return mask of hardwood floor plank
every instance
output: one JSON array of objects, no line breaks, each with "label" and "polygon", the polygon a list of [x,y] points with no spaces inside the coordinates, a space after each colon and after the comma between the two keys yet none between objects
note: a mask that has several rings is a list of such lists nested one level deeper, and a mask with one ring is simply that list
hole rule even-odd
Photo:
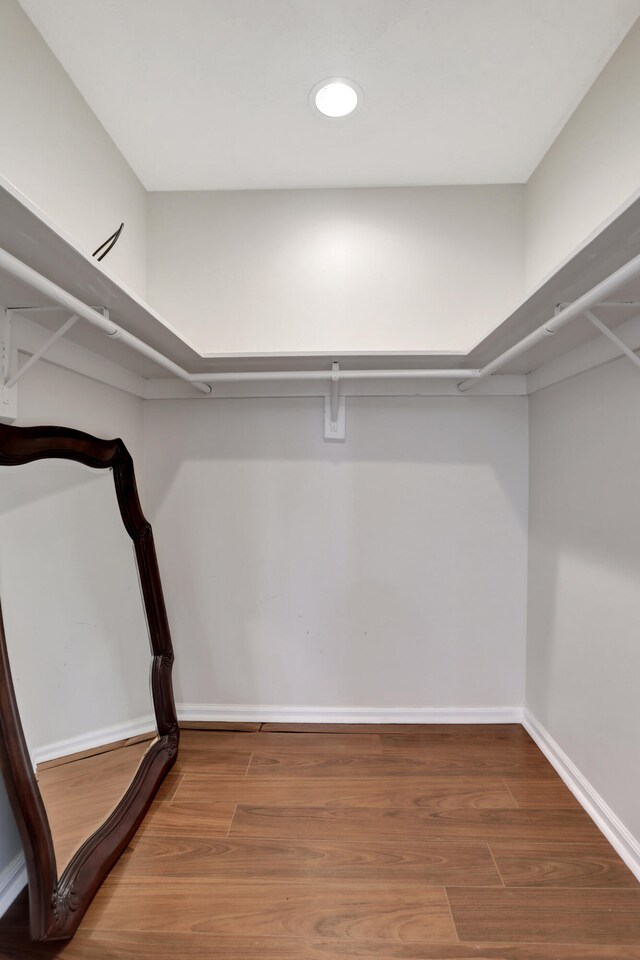
[{"label": "hardwood floor plank", "polygon": [[[161,784],[155,798],[156,801],[172,800],[183,778],[183,774],[170,771]],[[216,780],[213,776],[209,779]]]},{"label": "hardwood floor plank", "polygon": [[483,738],[490,742],[503,741],[526,741],[531,739],[521,724],[420,724],[388,723],[375,724],[361,723],[273,723],[267,722],[262,725],[261,732],[344,734],[362,734],[385,735],[408,740],[420,739],[437,742],[476,741]]},{"label": "hardwood floor plank", "polygon": [[181,720],[179,724],[181,731],[186,730],[200,730],[221,731],[230,732],[234,731],[239,732],[258,732],[263,725],[259,722],[223,721],[189,721]]},{"label": "hardwood floor plank", "polygon": [[0,960],[37,960],[41,958],[64,960],[180,960],[187,957],[191,960],[483,960],[640,960],[640,946],[628,945],[477,943],[436,943],[371,940],[345,940],[289,937],[195,934],[109,929],[89,929],[84,923],[71,941],[34,943],[28,938],[28,903],[25,891],[0,921]]},{"label": "hardwood floor plank", "polygon": [[[178,957],[187,957],[191,960],[355,960],[472,960],[640,960],[640,949],[632,946],[621,947],[553,944],[549,945],[496,945],[436,943],[400,943],[389,941],[304,940],[291,938],[271,938],[213,937],[200,935],[196,938],[184,938],[185,953],[180,952],[180,939],[177,943],[178,951],[162,953],[162,940],[154,938],[152,945],[156,952],[108,954],[109,960],[172,960]],[[89,955],[83,953],[75,955],[83,960],[105,960],[105,954]],[[142,944],[143,938],[138,936],[135,943]],[[111,939],[108,948],[113,949]]]},{"label": "hardwood floor plank", "polygon": [[519,807],[524,808],[579,809],[580,805],[572,793],[559,777],[554,780],[512,780],[506,777],[505,782]]},{"label": "hardwood floor plank", "polygon": [[540,844],[508,843],[492,842],[490,848],[506,887],[527,886],[593,887],[599,888],[612,887],[626,887],[640,889],[640,885],[631,872],[609,844],[599,843],[595,845],[558,843]]},{"label": "hardwood floor plank", "polygon": [[300,733],[270,733],[266,732],[240,733],[193,730],[182,730],[180,749],[206,749],[213,752],[234,750],[252,752],[257,754],[274,752],[280,755],[302,755],[312,753],[339,755],[343,753],[362,755],[380,754],[382,750],[382,742],[380,737],[375,735]]},{"label": "hardwood floor plank", "polygon": [[188,803],[172,801],[154,801],[138,830],[134,839],[146,836],[175,836],[223,837],[227,835],[234,813],[235,803]]},{"label": "hardwood floor plank", "polygon": [[211,960],[640,960],[640,948],[632,946],[604,946],[549,944],[486,944],[428,943],[356,940],[308,939],[289,937],[264,937],[224,936],[205,934],[174,934],[169,938],[164,934],[115,930],[87,931],[81,929],[70,942],[37,944],[15,938],[0,951],[1,960],[35,960],[46,957],[62,960]]},{"label": "hardwood floor plank", "polygon": [[452,756],[446,749],[420,755],[406,755],[391,751],[379,756],[364,756],[360,753],[335,755],[331,753],[311,754],[301,751],[299,755],[287,755],[277,752],[253,754],[248,773],[254,777],[313,778],[342,777],[353,779],[449,776],[470,777],[474,776],[519,779],[555,779],[557,775],[551,766],[541,754],[537,757],[533,754],[527,757],[505,756],[483,757],[481,753],[463,758]]},{"label": "hardwood floor plank", "polygon": [[135,838],[112,872],[109,881],[165,877],[170,878],[214,878],[278,880],[316,879],[368,882],[418,882],[426,886],[463,885],[502,886],[502,881],[486,844],[437,842],[429,844],[411,840],[390,842],[372,839],[365,842],[228,838],[215,840],[194,836],[135,836]]},{"label": "hardwood floor plank", "polygon": [[516,808],[517,804],[502,780],[498,778],[411,778],[405,781],[396,781],[389,779],[350,780],[330,779],[326,781],[315,779],[286,780],[245,777],[227,778],[186,773],[174,793],[174,799],[188,802],[223,801],[255,805],[350,807],[413,807],[436,809],[451,807],[504,808]]},{"label": "hardwood floor plank", "polygon": [[457,762],[484,760],[487,764],[496,761],[525,764],[532,769],[550,767],[549,762],[531,739],[501,739],[480,735],[476,738],[465,738],[461,735],[442,739],[418,737],[402,738],[404,737],[384,735],[380,737],[382,753],[387,755],[426,758],[446,755]]},{"label": "hardwood floor plank", "polygon": [[456,942],[456,933],[443,888],[396,884],[384,885],[307,881],[265,883],[252,881],[214,880],[210,878],[207,882],[174,880],[170,886],[160,881],[137,881],[133,883],[107,883],[98,892],[85,918],[84,929],[108,929],[181,933],[214,933],[220,935],[269,936],[371,940]]},{"label": "hardwood floor plank", "polygon": [[445,808],[434,811],[418,808],[351,808],[256,806],[238,804],[229,835],[233,837],[244,836],[291,839],[368,839],[372,837],[426,840],[445,840],[502,841],[506,839],[533,842],[552,842],[560,836],[571,842],[607,843],[584,811],[557,811],[551,817],[547,811],[510,809]]},{"label": "hardwood floor plank", "polygon": [[312,723],[264,722],[261,728],[263,733],[309,733],[332,734],[368,734],[377,735],[385,733],[402,733],[406,735],[417,734],[427,726],[423,724],[363,723]]},{"label": "hardwood floor plank", "polygon": [[211,749],[203,739],[202,744],[180,746],[177,760],[173,768],[174,774],[180,774],[188,772],[204,772],[211,776],[241,776],[246,773],[251,759],[251,752],[246,750],[238,750],[240,751]]},{"label": "hardwood floor plank", "polygon": [[527,942],[640,944],[640,890],[541,889],[537,888],[515,889],[446,888],[460,940],[470,940]]},{"label": "hardwood floor plank", "polygon": [[400,724],[395,727],[390,726],[379,730],[384,746],[402,746],[405,741],[410,745],[420,744],[445,745],[468,743],[468,744],[501,745],[535,745],[533,740],[521,724],[429,724],[410,726],[404,730]]}]

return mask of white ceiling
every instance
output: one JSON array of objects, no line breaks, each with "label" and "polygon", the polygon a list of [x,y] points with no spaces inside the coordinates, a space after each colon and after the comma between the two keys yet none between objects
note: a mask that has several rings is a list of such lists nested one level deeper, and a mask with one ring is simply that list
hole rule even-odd
[{"label": "white ceiling", "polygon": [[[20,0],[21,4],[148,190],[230,189],[525,182],[639,14],[640,0]],[[308,93],[317,82],[329,76],[349,76],[364,89],[364,106],[348,120],[328,121],[310,110]]]}]

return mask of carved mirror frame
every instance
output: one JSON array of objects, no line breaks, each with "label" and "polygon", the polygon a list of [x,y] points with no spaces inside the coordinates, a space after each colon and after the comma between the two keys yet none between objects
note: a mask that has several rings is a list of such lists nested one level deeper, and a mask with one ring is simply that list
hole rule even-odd
[{"label": "carved mirror frame", "polygon": [[22,839],[27,866],[30,903],[30,929],[33,940],[64,939],[73,935],[96,891],[129,842],[148,809],[163,778],[176,760],[179,736],[171,678],[174,657],[151,527],[145,518],[139,501],[132,458],[121,439],[105,440],[71,429],[49,426],[22,428],[0,424],[0,465],[19,466],[39,459],[65,458],[97,469],[112,469],[116,496],[124,527],[133,541],[151,645],[151,686],[158,737],[145,754],[125,795],[102,824],[78,849],[58,878],[51,830],[26,743],[13,684],[0,602],[0,765]]}]

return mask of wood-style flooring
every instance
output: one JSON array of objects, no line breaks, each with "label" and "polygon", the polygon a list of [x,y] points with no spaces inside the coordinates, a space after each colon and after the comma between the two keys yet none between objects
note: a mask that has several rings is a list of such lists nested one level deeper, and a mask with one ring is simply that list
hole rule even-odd
[{"label": "wood-style flooring", "polygon": [[49,821],[54,847],[59,877],[73,855],[87,838],[105,821],[129,787],[144,755],[149,747],[149,741],[140,740],[135,743],[61,763],[38,769],[38,783]]},{"label": "wood-style flooring", "polygon": [[57,957],[76,960],[430,960],[640,960],[640,886],[519,725],[392,727],[244,725],[242,731],[194,729],[183,731],[179,758],[138,832],[94,900],[75,938],[66,944],[29,944],[27,929],[27,900],[24,894],[0,922],[0,958]]}]

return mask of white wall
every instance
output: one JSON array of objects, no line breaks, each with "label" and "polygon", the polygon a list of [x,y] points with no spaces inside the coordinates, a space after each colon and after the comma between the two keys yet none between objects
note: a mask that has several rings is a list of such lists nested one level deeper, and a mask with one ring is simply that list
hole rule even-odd
[{"label": "white wall", "polygon": [[[48,423],[73,427],[107,438],[122,437],[139,468],[142,458],[143,402],[138,398],[41,361],[20,381],[20,407],[17,425],[28,426]],[[0,776],[0,874],[20,851],[20,842]]]},{"label": "white wall", "polygon": [[[104,261],[109,271],[140,295],[144,295],[146,280],[146,191],[30,21],[15,0],[0,0],[0,174],[12,182],[63,229],[89,255],[124,221],[125,228],[116,246]],[[108,84],[109,65],[96,63]]]},{"label": "white wall", "polygon": [[320,399],[154,401],[145,404],[145,474],[176,652],[176,692],[179,702],[225,705],[261,705],[353,708],[520,706],[523,700],[526,581],[527,471],[527,402],[525,398],[386,398],[352,398],[347,401],[347,442],[335,445],[323,441],[323,408]]},{"label": "white wall", "polygon": [[640,20],[631,30],[574,113],[531,177],[526,188],[526,288],[531,291],[537,285],[640,189],[640,111],[637,106],[640,87]]},{"label": "white wall", "polygon": [[149,194],[148,302],[168,318],[202,351],[216,353],[468,350],[515,307],[523,295],[523,187],[503,186],[183,193]]},{"label": "white wall", "polygon": [[634,836],[640,840],[640,713],[638,709],[638,679],[640,675],[640,515],[638,508],[640,457],[636,426],[640,418],[640,384],[637,370],[624,358],[541,391],[530,398],[530,429],[531,449],[529,596],[526,705]]}]

